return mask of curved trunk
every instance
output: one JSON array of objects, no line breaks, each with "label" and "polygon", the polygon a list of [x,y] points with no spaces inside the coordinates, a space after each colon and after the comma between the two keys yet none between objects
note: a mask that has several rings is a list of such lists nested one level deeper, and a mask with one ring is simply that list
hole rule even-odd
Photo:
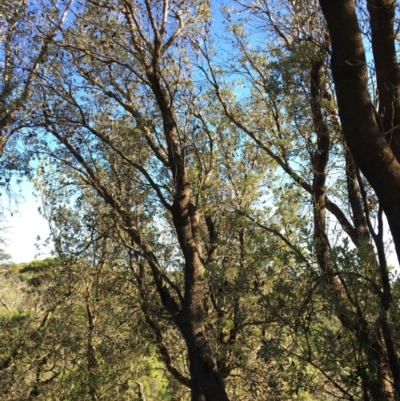
[{"label": "curved trunk", "polygon": [[[339,273],[331,261],[329,240],[326,231],[326,188],[327,166],[329,158],[330,140],[329,128],[324,119],[321,106],[321,79],[320,75],[324,60],[324,56],[312,63],[311,70],[311,107],[315,131],[317,136],[317,146],[313,158],[313,169],[314,175],[313,184],[314,232],[317,260],[322,274],[326,276],[326,281],[334,293],[336,312],[339,319],[345,329],[354,335],[368,359],[368,363],[377,374],[380,381],[380,387],[378,400],[383,393],[386,400],[394,401],[393,387],[389,379],[385,350],[380,341],[373,340],[374,336],[363,314],[362,309],[356,300],[349,296],[345,282],[340,277]],[[355,226],[360,236],[365,236],[367,228],[355,186],[355,174],[351,167],[350,155],[346,155],[346,162],[350,200],[352,207]],[[376,390],[372,382],[366,389],[372,393]]]},{"label": "curved trunk", "polygon": [[[398,258],[400,261],[400,165],[393,151],[382,130],[381,118],[372,104],[369,92],[366,57],[355,8],[355,0],[320,0],[320,4],[327,22],[332,45],[331,69],[336,90],[339,112],[345,138],[351,152],[357,164],[375,191],[386,215],[392,234]],[[373,41],[375,61],[379,77],[379,71],[384,63],[379,63],[383,56],[378,52],[377,43],[382,43],[386,39],[386,45],[382,50],[385,57],[391,55],[390,44],[390,23],[392,16],[390,12],[385,17],[382,11],[386,12],[391,10],[390,1],[370,1],[371,26],[374,36]],[[396,350],[389,348],[388,353],[389,363],[397,395],[400,396],[400,366]],[[388,95],[381,84],[380,94],[384,105],[386,97],[392,97],[386,104],[392,104],[391,111],[384,110],[389,113],[391,121],[395,121],[397,88],[393,87]],[[387,332],[384,340],[391,342]],[[371,11],[377,4],[382,8]],[[389,76],[383,76],[387,85]],[[391,83],[396,86],[397,78]]]},{"label": "curved trunk", "polygon": [[370,20],[372,43],[372,48],[376,72],[377,86],[379,97],[379,118],[386,138],[389,143],[394,154],[400,163],[400,67],[397,58],[395,43],[396,34],[394,28],[395,4],[395,0],[368,0],[367,5],[370,16]]},{"label": "curved trunk", "polygon": [[354,0],[319,0],[327,22],[332,45],[332,54],[331,67],[336,90],[340,117],[346,141],[357,164],[375,191],[381,203],[388,220],[399,260],[400,259],[400,165],[381,131],[380,119],[371,101],[369,93],[365,52],[356,14]]}]

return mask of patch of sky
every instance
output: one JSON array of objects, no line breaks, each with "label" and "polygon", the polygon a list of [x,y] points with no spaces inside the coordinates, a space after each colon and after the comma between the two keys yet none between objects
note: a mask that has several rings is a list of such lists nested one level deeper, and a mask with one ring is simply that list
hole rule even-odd
[{"label": "patch of sky", "polygon": [[11,257],[13,262],[18,263],[24,263],[29,262],[37,258],[42,259],[51,255],[52,245],[45,245],[44,240],[50,235],[48,223],[38,210],[41,205],[41,200],[35,193],[34,185],[27,180],[23,180],[20,184],[15,184],[11,187],[17,197],[16,206],[8,197],[3,195],[1,201],[1,205],[4,211],[4,219],[2,222],[2,231],[0,235],[4,241],[3,248]]}]

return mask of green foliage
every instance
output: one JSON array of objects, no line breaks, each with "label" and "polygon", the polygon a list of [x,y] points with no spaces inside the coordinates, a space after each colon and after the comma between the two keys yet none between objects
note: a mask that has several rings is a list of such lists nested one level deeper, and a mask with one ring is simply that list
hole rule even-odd
[{"label": "green foliage", "polygon": [[[220,10],[226,29],[219,33],[211,18],[211,5],[203,1],[171,2],[109,0],[105,2],[82,1],[75,5],[35,68],[35,86],[23,100],[21,140],[27,154],[35,153],[35,185],[44,197],[42,213],[49,220],[56,257],[21,265],[12,264],[1,253],[0,365],[1,395],[3,400],[187,400],[194,351],[202,348],[210,366],[214,366],[232,401],[263,400],[367,400],[381,400],[393,380],[388,364],[388,326],[395,349],[399,340],[400,309],[394,299],[399,296],[399,278],[390,277],[386,266],[381,209],[374,193],[359,172],[343,139],[329,65],[329,41],[318,2],[281,0],[244,2],[235,1]],[[46,30],[59,10],[41,2]],[[35,45],[32,52],[41,47],[41,35],[29,39],[23,34],[24,40]],[[5,96],[12,105],[20,92],[17,85]],[[195,309],[186,314],[186,302],[199,294]],[[3,81],[8,80],[3,49]],[[19,16],[11,5],[7,12]]]}]

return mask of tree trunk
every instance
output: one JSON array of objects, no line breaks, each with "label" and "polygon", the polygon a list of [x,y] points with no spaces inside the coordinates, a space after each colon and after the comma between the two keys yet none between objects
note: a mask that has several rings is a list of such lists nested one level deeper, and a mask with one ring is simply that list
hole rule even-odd
[{"label": "tree trunk", "polygon": [[357,164],[375,191],[381,203],[389,223],[396,249],[397,255],[400,261],[400,166],[389,144],[382,133],[378,114],[371,101],[368,86],[366,60],[364,48],[356,14],[354,0],[319,0],[327,22],[332,45],[332,54],[331,67],[336,90],[340,117],[345,138],[351,152]]},{"label": "tree trunk", "polygon": [[[331,67],[336,90],[339,112],[345,138],[351,152],[357,164],[375,191],[386,215],[390,227],[399,261],[400,260],[400,165],[390,145],[385,138],[380,117],[372,104],[369,92],[365,51],[356,13],[354,0],[320,0],[320,4],[327,22],[332,45],[332,54]],[[389,354],[389,363],[397,395],[400,396],[400,366],[397,356]],[[389,41],[390,37],[385,32],[386,25],[378,23],[378,16],[372,24],[376,41],[378,32]],[[390,111],[391,119],[395,121],[395,107]],[[377,1],[372,1],[370,6],[376,5]],[[379,4],[390,3],[382,0]],[[390,45],[385,51],[390,52]]]},{"label": "tree trunk", "polygon": [[370,21],[372,41],[372,48],[376,73],[377,86],[379,97],[379,116],[385,136],[391,147],[394,154],[400,163],[400,67],[397,58],[395,43],[396,34],[394,30],[395,0],[369,0],[367,4],[370,17]]},{"label": "tree trunk", "polygon": [[205,314],[203,303],[203,282],[204,266],[202,258],[198,229],[198,217],[195,207],[190,200],[189,187],[186,183],[186,172],[183,167],[181,196],[176,198],[173,209],[173,218],[179,241],[185,260],[185,296],[180,327],[181,331],[186,343],[189,357],[191,382],[191,401],[229,401],[221,374],[218,370],[216,360],[206,337],[204,324]]},{"label": "tree trunk", "polygon": [[191,401],[229,401],[221,374],[217,368],[216,358],[212,351],[206,336],[204,324],[205,313],[203,303],[203,279],[205,268],[202,255],[202,249],[201,236],[199,230],[199,217],[196,208],[191,199],[191,189],[186,166],[185,156],[179,144],[178,129],[173,111],[170,106],[170,99],[162,83],[159,64],[160,64],[159,44],[156,40],[152,69],[148,73],[148,78],[162,117],[164,131],[168,152],[168,163],[173,176],[175,191],[174,201],[170,211],[173,217],[173,222],[185,262],[185,292],[181,318],[177,324],[186,342],[189,358],[191,378]]},{"label": "tree trunk", "polygon": [[221,374],[218,372],[216,363],[210,351],[203,332],[202,332],[192,324],[189,321],[186,328],[187,332],[185,336],[189,357],[191,380],[192,385],[191,392],[191,401],[229,401]]},{"label": "tree trunk", "polygon": [[[324,119],[321,106],[322,95],[321,90],[321,71],[324,60],[324,56],[312,63],[311,70],[311,107],[315,132],[317,136],[317,146],[313,158],[313,170],[314,174],[313,183],[314,233],[317,259],[321,272],[326,278],[326,282],[333,291],[337,316],[345,329],[354,335],[364,351],[369,363],[377,372],[380,382],[380,397],[383,393],[386,400],[394,401],[392,384],[388,379],[388,374],[385,351],[381,343],[373,340],[374,336],[370,329],[361,309],[356,300],[349,298],[348,294],[330,257],[330,247],[326,229],[326,180],[330,146],[330,137],[329,128]],[[352,183],[349,187],[349,194],[353,196],[352,202],[353,216],[359,234],[365,236],[366,222],[362,217],[361,205],[356,200],[356,189]],[[350,167],[350,163],[347,155],[346,166]],[[375,390],[370,385],[368,390]],[[347,175],[351,172],[347,168]]]}]

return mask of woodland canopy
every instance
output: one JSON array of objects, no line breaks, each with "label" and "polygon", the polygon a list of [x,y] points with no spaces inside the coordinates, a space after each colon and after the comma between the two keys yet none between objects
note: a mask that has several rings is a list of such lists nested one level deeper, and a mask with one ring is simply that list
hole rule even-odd
[{"label": "woodland canopy", "polygon": [[400,125],[399,6],[395,0],[213,0],[6,0],[0,1],[0,184],[6,191],[13,176],[32,179],[43,200],[42,212],[49,222],[55,258],[19,265],[0,254],[0,399],[5,400],[121,400],[159,401],[335,400],[400,401],[400,308],[400,279],[388,261],[400,256]]}]

